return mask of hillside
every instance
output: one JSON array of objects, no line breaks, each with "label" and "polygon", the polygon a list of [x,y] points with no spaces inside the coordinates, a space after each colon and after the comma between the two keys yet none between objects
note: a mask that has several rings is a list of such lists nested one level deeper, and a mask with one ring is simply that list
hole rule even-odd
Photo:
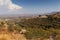
[{"label": "hillside", "polygon": [[[55,39],[60,40],[60,36],[57,35],[60,35],[60,12],[56,12],[55,14],[47,15],[40,15],[32,17],[27,17],[23,18],[19,17],[14,18],[16,17],[11,18],[13,17],[8,18],[10,17],[6,18],[1,18],[0,21],[0,40],[9,40],[7,39],[11,40],[19,40],[17,39],[22,40],[41,40],[39,39],[43,40],[47,39],[45,40],[50,39],[50,36],[52,36],[54,40]],[[18,18],[18,19],[17,20],[17,18]],[[13,39],[11,39],[11,38],[12,38]]]}]

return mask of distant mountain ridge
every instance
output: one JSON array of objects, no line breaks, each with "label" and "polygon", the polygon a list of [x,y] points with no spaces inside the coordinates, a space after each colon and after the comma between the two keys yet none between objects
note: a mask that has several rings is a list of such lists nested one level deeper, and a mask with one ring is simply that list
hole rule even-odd
[{"label": "distant mountain ridge", "polygon": [[34,13],[36,14],[9,14],[5,15],[7,14],[3,15],[0,15],[0,18],[6,18],[9,17],[7,18],[12,17],[21,17],[23,18],[27,17],[31,17],[41,15],[50,15],[56,17],[60,17],[60,12],[52,12],[50,13],[40,14]]}]

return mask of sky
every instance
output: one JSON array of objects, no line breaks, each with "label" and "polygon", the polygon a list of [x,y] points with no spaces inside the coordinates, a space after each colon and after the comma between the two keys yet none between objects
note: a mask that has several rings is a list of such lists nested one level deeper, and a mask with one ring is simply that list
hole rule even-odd
[{"label": "sky", "polygon": [[4,15],[9,14],[7,15],[12,14],[10,15],[14,14],[18,14],[22,15],[29,14],[43,14],[47,13],[60,11],[60,0],[0,0],[0,15]]}]

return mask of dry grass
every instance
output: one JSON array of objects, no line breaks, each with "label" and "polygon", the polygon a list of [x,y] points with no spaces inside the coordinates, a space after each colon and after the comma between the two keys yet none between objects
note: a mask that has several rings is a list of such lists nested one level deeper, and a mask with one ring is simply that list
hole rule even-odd
[{"label": "dry grass", "polygon": [[9,33],[7,34],[0,34],[0,40],[26,40],[26,39],[23,34],[21,35],[22,34],[18,34],[10,33],[12,34]]}]

